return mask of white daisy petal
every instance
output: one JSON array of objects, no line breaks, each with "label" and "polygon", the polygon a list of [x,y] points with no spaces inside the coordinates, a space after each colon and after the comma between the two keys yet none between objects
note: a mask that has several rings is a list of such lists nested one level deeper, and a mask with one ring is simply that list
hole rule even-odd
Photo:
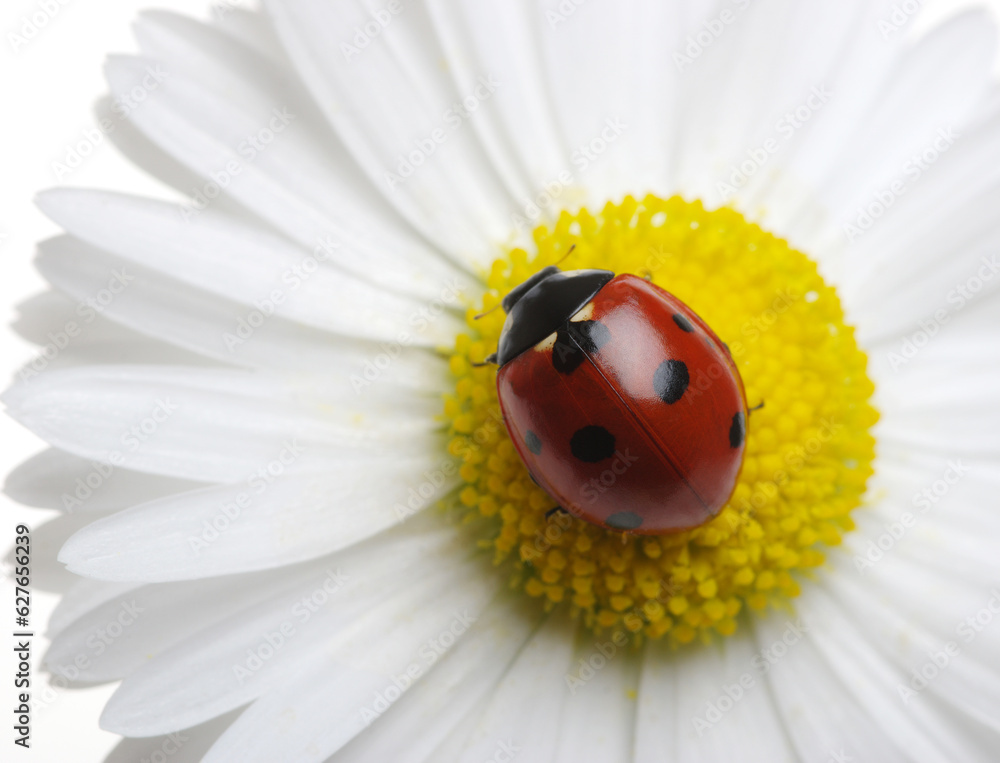
[{"label": "white daisy petal", "polygon": [[[447,1],[428,3],[428,11],[447,57],[449,69],[459,93],[473,93],[483,72],[488,72],[503,84],[491,97],[491,109],[480,112],[470,123],[508,192],[518,200],[533,199],[546,183],[556,181],[560,173],[567,169],[569,156],[563,149],[547,89],[537,74],[542,65],[536,31],[537,9],[528,3],[518,2],[485,5]],[[520,55],[510,56],[511,50],[517,50]]]},{"label": "white daisy petal", "polygon": [[[99,123],[106,121],[114,125],[114,129],[107,134],[107,139],[126,160],[167,186],[176,190],[182,199],[204,187],[205,181],[199,175],[161,147],[134,124],[131,119],[122,119],[121,102],[109,95],[97,101],[93,114]],[[239,218],[259,224],[259,219],[226,193],[221,193],[211,202],[213,212]]]},{"label": "white daisy petal", "polygon": [[278,65],[289,66],[289,62],[272,25],[264,13],[259,10],[230,6],[224,14],[215,15],[212,19],[212,26],[220,30]]},{"label": "white daisy petal", "polygon": [[[60,564],[56,561],[58,551],[68,538],[84,526],[93,521],[95,517],[94,513],[82,513],[75,514],[64,514],[31,526],[30,544],[32,557],[31,564],[31,585],[38,590],[65,593],[79,581],[79,577],[71,574]],[[15,568],[16,545],[11,544],[2,557],[4,564],[11,569]]]},{"label": "white daisy petal", "polygon": [[[427,652],[446,635],[464,632],[481,614],[497,587],[498,579],[472,575],[465,579],[453,578],[442,580],[432,589],[434,606],[429,606],[428,590],[412,598],[409,610],[396,619],[366,626],[363,621],[333,650],[323,649],[300,667],[297,676],[265,694],[247,709],[205,757],[206,761],[272,761],[285,756],[297,761],[322,761],[341,748],[373,722],[380,709],[378,697],[396,698],[401,683],[405,688],[415,679]],[[286,720],[277,730],[268,721],[277,716]]]},{"label": "white daisy petal", "polygon": [[[757,14],[761,7],[755,3],[749,19],[737,19],[741,29],[745,21],[756,22],[757,37],[744,48],[744,62],[737,68],[740,79],[730,84],[725,105],[720,104],[718,113],[731,115],[730,119],[716,120],[710,127],[713,133],[728,134],[749,128],[752,132],[735,136],[742,141],[726,140],[724,145],[736,147],[743,154],[731,157],[732,161],[743,161],[747,147],[761,146],[769,137],[786,143],[777,158],[782,161],[790,161],[800,144],[822,127],[829,114],[828,108],[857,96],[855,91],[836,86],[836,79],[845,73],[844,53],[849,48],[854,55],[871,57],[869,72],[878,68],[878,62],[891,53],[894,46],[879,38],[877,50],[865,27],[875,30],[870,18],[886,3],[850,0],[837,5],[806,3],[798,4],[770,3],[777,15]],[[747,184],[746,196],[753,198],[779,178],[779,173],[756,173]],[[804,104],[817,106],[824,119],[790,120],[788,114]],[[754,85],[766,81],[768,85],[764,91]],[[745,55],[754,47],[758,55]],[[795,66],[786,65],[794,58]]]},{"label": "white daisy petal", "polygon": [[[572,667],[566,674],[578,679],[586,666],[597,666],[594,675],[583,684],[575,683],[565,701],[558,729],[559,739],[551,760],[557,763],[573,763],[590,758],[600,760],[627,759],[631,757],[638,671],[634,660],[628,660],[623,637],[617,644],[612,640],[595,640],[588,634],[579,634]],[[596,659],[598,655],[604,658],[603,663]]]},{"label": "white daisy petal", "polygon": [[[153,141],[204,179],[191,201],[175,214],[179,223],[198,219],[222,190],[311,252],[325,244],[331,261],[366,280],[405,292],[431,297],[437,290],[436,283],[455,273],[397,223],[357,200],[356,184],[349,183],[352,167],[336,160],[327,149],[330,138],[307,124],[307,115],[294,113],[280,93],[263,109],[249,112],[216,96],[196,82],[171,74],[129,119]],[[136,57],[114,57],[108,62],[107,73],[113,95],[122,100],[156,68],[157,61]]]},{"label": "white daisy petal", "polygon": [[24,462],[7,476],[4,485],[4,492],[16,501],[27,505],[73,512],[78,511],[107,511],[116,510],[196,488],[200,484],[191,481],[145,474],[124,469],[117,469],[106,464],[78,457],[50,447]]},{"label": "white daisy petal", "polygon": [[784,737],[784,732],[761,674],[761,659],[751,638],[749,634],[729,639],[719,648],[706,648],[681,658],[658,646],[649,646],[641,676],[635,762],[661,760],[666,750],[678,761],[708,763],[723,756],[734,761],[792,761],[794,756]]},{"label": "white daisy petal", "polygon": [[173,763],[198,763],[225,730],[239,715],[239,710],[218,717],[196,727],[179,730],[168,734],[138,739],[123,739],[102,762],[105,763],[135,763],[135,761],[156,761],[162,758]]},{"label": "white daisy petal", "polygon": [[505,744],[518,750],[522,759],[532,763],[552,760],[558,744],[560,721],[567,693],[565,689],[566,675],[572,663],[575,625],[560,614],[549,618],[534,634],[500,682],[464,744],[458,761],[463,763],[486,760],[497,753],[498,745]]},{"label": "white daisy petal", "polygon": [[637,703],[633,763],[657,763],[666,757],[674,755],[680,735],[678,731],[676,714],[673,710],[677,703],[677,660],[664,659],[663,649],[656,644],[648,643],[644,649],[640,671]]},{"label": "white daisy petal", "polygon": [[[681,45],[685,27],[680,23],[686,4],[646,2],[621,5],[610,3],[534,7],[533,21],[542,45],[546,90],[559,123],[564,148],[559,173],[565,172],[574,179],[572,183],[592,190],[585,198],[567,200],[572,208],[578,200],[598,204],[631,193],[641,197],[648,190],[666,194],[674,190],[668,182],[673,141],[666,116],[674,106],[677,80],[684,76],[670,57]],[[544,180],[559,181],[559,174],[551,173]]]},{"label": "white daisy petal", "polygon": [[882,734],[905,755],[921,760],[934,761],[986,761],[973,740],[963,737],[948,719],[917,703],[903,704],[898,693],[899,673],[874,649],[862,633],[845,619],[843,611],[817,589],[799,603],[799,608],[810,631],[810,638],[827,661],[837,667],[838,676],[864,712],[879,720]]},{"label": "white daisy petal", "polygon": [[505,83],[490,79],[492,72],[484,71],[473,93],[460,93],[439,65],[441,54],[434,40],[426,10],[420,6],[406,7],[406,23],[389,23],[376,43],[359,50],[350,42],[357,29],[372,19],[361,6],[295,0],[264,3],[298,72],[346,146],[381,193],[419,230],[453,257],[484,264],[492,258],[489,245],[508,237],[510,202],[467,122],[475,119],[478,108],[490,110],[489,96]]},{"label": "white daisy petal", "polygon": [[[265,305],[263,311],[340,334],[382,340],[392,340],[411,329],[424,306],[419,300],[397,297],[324,264],[333,251],[319,247],[311,253],[261,229],[207,212],[184,222],[180,206],[105,192],[59,189],[42,194],[37,201],[44,212],[80,238],[143,267],[165,273],[195,287],[251,307]],[[416,344],[442,343],[455,334],[457,323],[448,312],[425,321],[424,332],[411,331]],[[454,281],[447,295],[442,281],[430,284],[430,294],[456,305],[460,282]]]},{"label": "white daisy petal", "polygon": [[843,144],[844,155],[851,156],[853,172],[839,167],[835,178],[823,185],[822,197],[832,210],[837,220],[895,180],[906,161],[936,138],[939,130],[949,128],[960,134],[990,82],[990,66],[996,51],[996,31],[985,12],[970,12],[942,24],[903,54],[890,74],[877,106],[850,139]]},{"label": "white daisy petal", "polygon": [[[947,321],[971,301],[996,296],[998,285],[990,280],[997,273],[996,248],[1000,233],[988,210],[995,209],[1000,194],[1000,174],[967,163],[971,157],[956,146],[954,156],[942,158],[934,170],[943,182],[930,184],[933,194],[922,194],[925,184],[906,191],[906,195],[892,202],[892,207],[857,244],[852,254],[858,266],[855,279],[843,289],[845,302],[864,324],[864,339],[869,347],[899,345],[901,337],[917,332],[922,321],[937,321],[942,313]],[[975,151],[977,163],[991,156],[1000,157],[1000,140],[988,147],[974,135],[968,139],[983,150]],[[879,210],[882,203],[876,199],[867,206]],[[858,208],[854,215],[869,214]],[[969,291],[968,283],[973,283],[974,295]],[[975,188],[970,181],[975,171]]]},{"label": "white daisy petal", "polygon": [[355,413],[334,407],[338,396],[346,392],[343,385],[294,382],[237,372],[175,368],[107,367],[51,372],[31,383],[13,386],[4,396],[10,415],[54,445],[82,457],[146,472],[192,480],[228,482],[242,481],[279,458],[302,466],[377,452],[388,443],[398,443],[398,453],[427,451],[436,440],[431,419],[437,403],[394,395],[376,404],[374,395],[360,400],[369,403],[363,427]]},{"label": "white daisy petal", "polygon": [[[855,613],[879,651],[899,672],[899,685],[908,690],[922,685],[913,683],[911,671],[921,671],[930,661],[934,678],[928,683],[927,691],[942,698],[965,714],[1000,731],[1000,673],[964,650],[965,644],[976,641],[982,630],[973,618],[971,625],[960,615],[955,618],[953,608],[949,607],[951,618],[937,611],[920,614],[913,611],[913,605],[901,600],[906,594],[897,587],[888,592],[878,584],[890,572],[886,566],[864,579],[850,574],[851,559],[844,558],[840,567],[844,573],[829,577],[827,587],[844,607]],[[965,617],[974,616],[981,609],[987,613],[990,600],[1000,615],[1000,595],[981,590],[978,606],[970,606]],[[982,641],[991,641],[993,649],[979,649],[990,654],[995,665],[1000,641],[987,635]],[[935,587],[921,589],[923,596]],[[904,615],[902,609],[911,609]]]},{"label": "white daisy petal", "polygon": [[310,559],[344,548],[382,531],[435,504],[457,484],[457,472],[451,464],[428,456],[403,462],[396,455],[360,463],[348,459],[325,464],[321,473],[304,473],[293,468],[276,474],[261,469],[244,483],[211,487],[155,500],[97,521],[73,536],[60,551],[59,560],[77,574],[102,580],[158,582],[208,577],[277,567]]},{"label": "white daisy petal", "polygon": [[59,674],[62,666],[77,665],[81,682],[99,682],[117,680],[128,676],[174,645],[245,611],[282,595],[287,598],[300,590],[308,581],[325,577],[332,562],[324,560],[276,574],[257,574],[236,578],[219,578],[187,583],[144,585],[140,583],[102,583],[102,589],[89,595],[74,606],[75,612],[89,607],[57,634],[45,656],[46,667]]},{"label": "white daisy petal", "polygon": [[[48,290],[17,305],[18,318],[12,328],[26,340],[39,346],[38,354],[18,371],[17,379],[29,381],[50,370],[114,362],[165,365],[216,365],[213,361],[173,345],[144,336],[110,320],[87,303],[98,292],[90,292],[76,302],[68,294],[55,290]],[[100,288],[107,286],[106,276]],[[75,332],[71,338],[68,331]]]},{"label": "white daisy petal", "polygon": [[[828,662],[810,638],[801,639],[782,651],[782,657],[773,650],[777,644],[786,644],[785,635],[788,631],[788,620],[771,615],[754,623],[758,649],[766,666],[766,682],[784,725],[789,741],[801,761],[826,760],[835,752],[845,759],[861,753],[875,760],[897,761],[907,759],[883,730],[878,718],[865,706],[856,701],[849,691],[853,676],[846,675],[839,662]],[[928,744],[921,760],[941,759],[938,751]],[[857,668],[853,664],[845,668],[853,671]]]},{"label": "white daisy petal", "polygon": [[[882,467],[871,489],[885,497],[880,503],[857,516],[858,532],[845,538],[844,546],[854,557],[854,572],[867,575],[869,562],[881,564],[888,555],[883,547],[889,548],[896,565],[911,560],[928,572],[949,577],[966,585],[968,594],[976,595],[975,581],[992,581],[1000,574],[1000,565],[994,543],[997,527],[995,507],[991,498],[1000,487],[1000,475],[992,463],[983,459],[956,458],[948,454],[907,454],[905,458],[887,449]],[[959,599],[954,594],[940,599],[948,603],[939,607],[942,613],[952,612]]]},{"label": "white daisy petal", "polygon": [[[363,389],[374,379],[381,383],[391,380],[424,389],[436,382],[442,365],[438,357],[419,348],[420,327],[432,325],[431,319],[418,316],[417,325],[385,342],[373,343],[363,340],[332,336],[324,330],[306,327],[265,311],[255,305],[240,304],[212,295],[68,237],[61,237],[42,243],[36,263],[48,282],[83,305],[66,320],[76,321],[87,331],[88,321],[106,319],[223,362],[267,370],[278,368],[321,376],[357,373]],[[171,362],[170,346],[152,344],[151,354],[163,363]],[[124,353],[123,341],[134,342],[137,335],[119,331],[113,351]],[[176,363],[196,364],[199,359],[193,355],[177,355]],[[81,350],[75,341],[70,351],[58,355],[57,362]],[[65,321],[54,324],[57,331],[64,328]],[[127,288],[120,288],[120,281],[128,279]],[[113,296],[108,284],[120,292]],[[377,361],[374,371],[365,367]]]},{"label": "white daisy petal", "polygon": [[514,597],[501,595],[480,617],[467,636],[463,638],[441,659],[438,647],[425,650],[420,656],[428,669],[420,680],[375,721],[334,756],[336,763],[363,763],[374,760],[392,761],[396,763],[420,763],[431,758],[438,746],[458,728],[464,717],[469,716],[494,687],[529,637],[538,618]]},{"label": "white daisy petal", "polygon": [[[810,93],[810,88],[826,85],[822,64],[816,78],[787,94],[792,99],[772,104],[772,88],[759,88],[758,82],[773,82],[784,95],[784,87],[798,81],[798,75],[775,76],[773,67],[783,65],[783,47],[795,40],[797,65],[809,43],[794,37],[790,25],[808,30],[822,23],[819,4],[803,4],[792,11],[786,3],[769,1],[712,6],[682,21],[682,39],[673,44],[671,65],[679,74],[681,85],[679,109],[690,116],[680,121],[676,147],[677,184],[685,194],[705,199],[710,207],[729,200],[720,193],[719,182],[730,183],[731,164],[746,161],[747,152],[760,146],[766,138],[783,140],[775,125],[785,111],[796,108]],[[850,19],[850,3],[839,21]]]},{"label": "white daisy petal", "polygon": [[[330,561],[329,571],[312,575],[311,580],[184,639],[126,677],[105,708],[101,726],[130,736],[154,734],[193,725],[237,707],[281,685],[313,656],[335,648],[337,643],[361,627],[371,637],[374,632],[383,631],[405,612],[411,612],[414,600],[440,593],[445,580],[466,571],[463,565],[467,552],[451,533],[419,535],[410,533],[392,538],[377,537],[374,541]],[[288,649],[273,645],[288,643]]]},{"label": "white daisy petal", "polygon": [[53,640],[68,626],[110,600],[125,595],[139,587],[140,583],[110,583],[85,579],[77,579],[72,586],[60,600],[49,620],[46,632],[47,637]]}]

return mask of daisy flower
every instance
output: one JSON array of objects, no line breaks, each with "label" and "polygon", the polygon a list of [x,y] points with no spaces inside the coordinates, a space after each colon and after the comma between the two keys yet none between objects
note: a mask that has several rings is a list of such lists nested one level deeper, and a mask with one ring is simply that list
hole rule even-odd
[{"label": "daisy flower", "polygon": [[[124,737],[122,756],[220,761],[995,761],[1000,717],[1000,601],[993,501],[1000,483],[997,403],[1000,101],[990,75],[996,32],[984,12],[964,13],[913,42],[907,34],[919,2],[449,2],[267,0],[260,14],[225,6],[211,25],[156,11],[137,20],[140,55],[111,57],[104,114],[122,151],[180,193],[174,203],[97,190],[51,189],[37,203],[67,234],[41,244],[36,264],[54,291],[27,306],[39,327],[68,332],[70,349],[47,367],[28,366],[4,397],[10,415],[52,445],[10,474],[6,490],[21,501],[68,512],[48,533],[75,582],[50,621],[49,670],[75,683],[119,682],[100,724]],[[661,536],[612,531],[557,511],[520,461],[498,408],[495,367],[482,363],[496,349],[505,318],[499,300],[534,273],[552,264],[641,275],[681,298],[727,343],[750,404],[742,469],[727,505],[705,525]],[[612,460],[596,464],[591,490],[611,490],[619,471]],[[692,369],[685,396],[711,395],[712,369]]]}]

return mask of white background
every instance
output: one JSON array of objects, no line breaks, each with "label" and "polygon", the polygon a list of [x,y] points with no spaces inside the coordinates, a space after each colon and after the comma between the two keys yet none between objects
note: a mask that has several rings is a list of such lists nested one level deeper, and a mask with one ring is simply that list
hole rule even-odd
[{"label": "white background", "polygon": [[[129,26],[139,10],[155,5],[207,19],[211,11],[207,0],[171,0],[151,4],[149,0],[4,0],[0,16],[0,103],[4,112],[0,125],[0,292],[0,387],[39,351],[6,328],[15,316],[14,306],[45,287],[30,265],[35,242],[59,232],[32,205],[34,193],[58,183],[53,163],[64,159],[68,148],[80,140],[86,129],[96,127],[92,104],[105,93],[101,64],[109,52],[134,52]],[[116,743],[118,737],[98,729],[97,717],[113,686],[62,692],[55,702],[34,714],[30,752],[13,745],[12,715],[14,666],[9,641],[13,588],[5,568],[0,604],[0,759],[50,762],[99,761]],[[128,190],[147,195],[171,195],[144,173],[129,166],[106,141],[60,184]],[[5,417],[0,417],[0,474],[5,474],[25,457],[43,448],[42,442]],[[18,506],[4,496],[0,496],[0,550],[5,552],[12,541],[14,528],[20,521],[36,527],[53,513]],[[935,22],[963,8],[986,4],[1000,16],[1000,1],[925,0],[923,12],[909,31],[918,35]],[[25,19],[47,7],[59,9],[31,42],[15,51],[7,33],[19,33]],[[55,604],[55,597],[36,591],[32,604],[32,627],[40,632]],[[45,639],[34,639],[34,691],[45,685],[38,663],[46,645]],[[250,0],[243,0],[244,7],[254,7]]]}]

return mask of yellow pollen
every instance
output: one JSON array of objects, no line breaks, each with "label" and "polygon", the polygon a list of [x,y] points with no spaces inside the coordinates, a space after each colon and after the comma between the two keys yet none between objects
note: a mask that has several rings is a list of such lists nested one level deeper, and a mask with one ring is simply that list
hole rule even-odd
[{"label": "yellow pollen", "polygon": [[[782,603],[798,594],[803,573],[824,564],[823,546],[836,544],[854,526],[850,514],[860,504],[872,469],[875,442],[869,431],[879,416],[869,402],[874,388],[866,373],[866,360],[845,320],[836,291],[824,282],[813,261],[729,208],[707,212],[700,202],[648,197],[607,204],[600,212],[562,213],[553,228],[539,227],[533,233],[535,253],[516,248],[492,264],[481,304],[467,308],[469,332],[457,337],[450,363],[456,388],[446,396],[444,410],[450,429],[449,453],[458,460],[463,486],[458,495],[461,508],[491,518],[491,533],[482,542],[493,549],[495,562],[510,569],[512,584],[551,608],[562,606],[598,634],[616,630],[636,638],[666,638],[676,645],[736,632],[739,613]],[[731,499],[715,519],[696,529],[658,537],[643,537],[608,531],[553,509],[553,500],[533,483],[508,438],[497,400],[495,366],[473,367],[495,349],[506,316],[500,309],[473,321],[536,271],[557,261],[575,246],[562,269],[598,268],[648,277],[692,307],[727,344],[743,378],[749,406],[765,405],[749,415],[743,470]],[[708,382],[692,371],[691,386]]]}]

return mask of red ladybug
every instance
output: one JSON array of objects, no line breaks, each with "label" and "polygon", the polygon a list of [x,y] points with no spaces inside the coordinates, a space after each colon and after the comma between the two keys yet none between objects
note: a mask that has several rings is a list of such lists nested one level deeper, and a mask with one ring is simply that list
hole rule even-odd
[{"label": "red ladybug", "polygon": [[498,364],[498,398],[511,440],[535,481],[564,509],[585,520],[612,530],[651,535],[685,530],[704,524],[719,512],[733,492],[742,463],[748,411],[742,381],[727,347],[697,315],[675,296],[639,277],[602,270],[562,271],[550,265],[514,289],[501,302],[507,316],[496,353],[487,360]]}]

